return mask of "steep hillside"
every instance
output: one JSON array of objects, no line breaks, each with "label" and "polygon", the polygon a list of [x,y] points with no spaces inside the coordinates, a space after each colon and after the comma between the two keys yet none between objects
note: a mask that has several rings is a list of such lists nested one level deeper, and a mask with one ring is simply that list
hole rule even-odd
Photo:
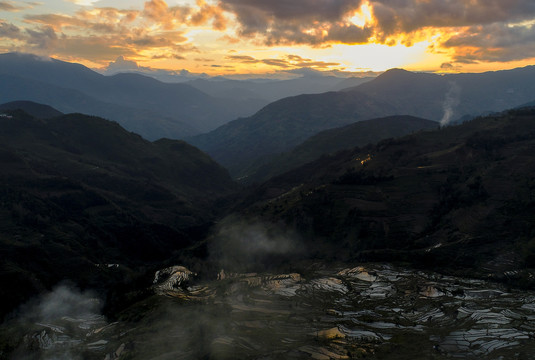
[{"label": "steep hillside", "polygon": [[233,176],[239,177],[247,175],[247,170],[259,157],[280,153],[287,151],[309,137],[323,130],[341,126],[357,121],[388,115],[396,114],[396,109],[390,105],[360,93],[354,92],[330,92],[316,95],[304,95],[282,99],[267,106],[253,116],[233,121],[209,133],[186,139],[191,143],[205,151],[230,171]]},{"label": "steep hillside", "polygon": [[[531,109],[509,111],[500,115],[477,119],[465,124],[380,142],[376,145],[346,151],[322,158],[271,180],[252,193],[243,205],[245,209],[242,213],[278,223],[282,221],[302,235],[316,256],[340,259],[399,260],[452,272],[470,269],[480,275],[506,279],[503,271],[515,271],[527,267],[535,267],[534,213],[535,207],[535,111]],[[512,272],[507,275],[511,281],[524,281],[519,273]]]},{"label": "steep hillside", "polygon": [[0,198],[0,255],[3,260],[0,269],[0,278],[2,282],[3,314],[32,294],[49,287],[61,280],[69,279],[80,286],[102,289],[114,281],[126,281],[109,278],[109,274],[95,264],[119,264],[122,276],[133,276],[137,267],[167,259],[199,240],[196,234],[219,215],[218,199],[234,191],[236,187],[225,170],[215,163],[205,154],[181,141],[163,140],[152,143],[135,134],[127,132],[117,124],[101,119],[78,114],[72,114],[40,121],[21,111],[11,111],[9,117],[0,117],[0,160],[2,168]]},{"label": "steep hillside", "polygon": [[437,122],[410,116],[392,116],[388,117],[362,121],[342,127],[323,131],[313,136],[289,152],[274,157],[266,164],[261,165],[247,178],[247,182],[260,182],[317,159],[323,155],[330,154],[345,149],[372,144],[384,139],[402,136],[426,129],[435,129],[439,126]]}]

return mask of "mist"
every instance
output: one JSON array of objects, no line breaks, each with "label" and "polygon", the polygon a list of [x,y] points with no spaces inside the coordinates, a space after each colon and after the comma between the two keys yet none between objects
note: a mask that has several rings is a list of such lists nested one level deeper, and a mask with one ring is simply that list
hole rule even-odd
[{"label": "mist", "polygon": [[59,285],[50,292],[42,296],[35,309],[35,313],[40,321],[48,321],[68,316],[77,318],[90,316],[100,313],[101,303],[96,294],[92,291],[82,291],[74,287],[66,285]]},{"label": "mist", "polygon": [[93,329],[103,326],[107,323],[101,314],[102,302],[94,291],[83,291],[70,284],[60,284],[50,291],[34,299],[21,307],[17,318],[13,320],[20,328],[25,329],[25,333],[14,354],[14,358],[19,359],[71,360],[76,359],[81,359],[77,348],[89,335]]},{"label": "mist", "polygon": [[209,246],[210,258],[222,268],[237,271],[243,271],[262,266],[267,267],[276,265],[304,254],[305,250],[303,242],[298,235],[281,225],[263,222],[257,219],[253,220],[230,217],[221,222],[216,233],[212,238]]}]

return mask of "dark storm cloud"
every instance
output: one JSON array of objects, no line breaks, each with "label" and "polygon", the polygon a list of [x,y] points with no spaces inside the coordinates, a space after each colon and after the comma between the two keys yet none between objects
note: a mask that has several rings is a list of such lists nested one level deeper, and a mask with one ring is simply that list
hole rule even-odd
[{"label": "dark storm cloud", "polygon": [[363,30],[347,22],[347,18],[353,15],[362,4],[362,0],[305,0],[297,1],[275,0],[268,1],[262,0],[221,0],[221,5],[224,10],[235,14],[240,26],[239,32],[241,36],[252,37],[258,36],[263,37],[267,45],[288,44],[304,44],[319,45],[332,42],[357,43],[366,42],[370,34],[370,30]]},{"label": "dark storm cloud", "polygon": [[429,27],[436,28],[471,26],[489,24],[500,22],[511,22],[532,19],[535,15],[535,2],[528,0],[475,0],[471,1],[461,0],[432,0],[426,1],[404,0],[370,0],[376,22],[377,34],[382,38],[402,33],[408,33]]},{"label": "dark storm cloud", "polygon": [[[334,43],[355,44],[373,42],[391,45],[401,42],[406,45],[438,35],[438,44],[456,51],[453,60],[460,62],[487,61],[509,61],[535,56],[533,46],[534,29],[524,23],[535,20],[535,1],[531,0],[336,0],[298,0],[294,1],[278,0],[220,0],[220,5],[225,11],[234,13],[238,22],[238,35],[259,41],[269,46],[281,45],[305,44],[315,46],[327,46]],[[363,25],[359,26],[350,20],[364,4],[368,6],[372,18]]]},{"label": "dark storm cloud", "polygon": [[478,61],[508,61],[519,60],[527,58],[535,57],[535,26],[510,26],[506,24],[497,23],[484,26],[480,26],[472,27],[468,30],[450,38],[440,45],[446,48],[452,48],[455,52],[454,60],[458,62],[471,63]]},{"label": "dark storm cloud", "polygon": [[[272,19],[291,21],[310,20],[327,21],[331,22],[340,20],[346,13],[361,6],[362,0],[301,0],[297,1],[277,0],[222,0],[221,3],[224,9],[229,10],[237,14],[244,24],[259,22],[267,23]],[[256,13],[260,18],[253,18]],[[253,15],[252,19],[249,15]]]}]

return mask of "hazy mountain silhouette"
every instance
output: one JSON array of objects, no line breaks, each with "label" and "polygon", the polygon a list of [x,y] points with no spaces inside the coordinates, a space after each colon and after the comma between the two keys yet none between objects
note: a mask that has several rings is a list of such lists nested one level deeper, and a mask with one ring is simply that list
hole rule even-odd
[{"label": "hazy mountain silhouette", "polygon": [[444,120],[453,121],[463,116],[468,115],[476,116],[480,114],[501,111],[515,107],[532,100],[535,89],[535,65],[509,70],[480,73],[450,74],[441,75],[424,73],[415,73],[399,69],[391,69],[370,82],[345,90],[363,92],[370,96],[379,98],[400,109],[400,113],[418,116],[438,121]]},{"label": "hazy mountain silhouette", "polygon": [[283,98],[305,94],[314,94],[332,91],[336,91],[360,84],[372,80],[372,78],[351,78],[345,79],[332,76],[315,76],[305,75],[299,78],[286,80],[239,80],[217,79],[195,79],[186,83],[212,96],[220,98],[234,98],[249,99],[252,101],[256,101],[264,106],[271,102],[279,100]]},{"label": "hazy mountain silhouette", "polygon": [[[130,130],[135,130],[151,139],[161,135],[177,138],[196,132],[209,131],[239,116],[250,114],[258,109],[257,105],[249,105],[240,101],[233,102],[228,99],[216,99],[188,85],[163,83],[152,78],[136,74],[119,74],[112,76],[101,75],[79,64],[69,63],[53,59],[44,59],[33,55],[14,53],[0,54],[0,73],[3,77],[0,87],[0,102],[19,100],[29,100],[46,103],[64,112],[78,111],[107,117],[120,122]],[[74,99],[63,96],[72,91]],[[138,123],[136,127],[130,127],[130,122]],[[150,134],[145,134],[148,128],[153,128]],[[38,82],[37,88],[33,87]],[[73,108],[69,109],[68,104]]]},{"label": "hazy mountain silhouette", "polygon": [[112,120],[117,121],[128,130],[136,132],[151,140],[166,137],[181,137],[196,134],[197,130],[186,124],[158,114],[149,110],[136,109],[98,100],[78,91],[20,77],[0,74],[0,100],[5,101],[17,101],[23,99],[51,105],[65,113],[81,112],[100,116]]}]

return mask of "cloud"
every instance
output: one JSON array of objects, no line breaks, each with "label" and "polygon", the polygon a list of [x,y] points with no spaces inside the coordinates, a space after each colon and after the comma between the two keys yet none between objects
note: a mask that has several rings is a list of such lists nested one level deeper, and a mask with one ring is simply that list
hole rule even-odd
[{"label": "cloud", "polygon": [[0,11],[14,12],[22,10],[28,7],[26,6],[14,5],[12,1],[0,1]]},{"label": "cloud", "polygon": [[27,42],[33,47],[37,50],[47,50],[56,47],[57,41],[58,43],[58,38],[53,28],[49,26],[45,26],[37,30],[25,29],[28,35]]},{"label": "cloud", "polygon": [[198,4],[200,8],[197,12],[193,13],[189,22],[193,25],[203,25],[207,23],[213,19],[212,23],[214,30],[225,30],[228,24],[228,20],[224,14],[224,11],[220,7],[216,6],[209,5],[203,0],[198,0]]},{"label": "cloud", "polygon": [[143,17],[166,30],[171,30],[184,25],[197,26],[205,25],[211,22],[214,30],[222,30],[226,29],[228,21],[223,11],[220,7],[208,4],[203,0],[198,0],[196,8],[188,6],[177,6],[169,7],[167,3],[163,0],[151,0],[145,2],[143,13]]},{"label": "cloud", "polygon": [[[531,26],[515,26],[523,22],[532,22],[535,18],[535,3],[531,0],[447,0],[303,0],[295,3],[283,0],[220,0],[221,8],[235,15],[238,24],[237,35],[269,46],[302,44],[314,46],[327,46],[334,43],[359,44],[373,42],[390,45],[400,43],[411,46],[414,42],[433,39],[430,51],[436,52],[441,48],[459,48],[452,60],[457,62],[492,61],[511,61],[535,56],[533,48],[533,30]],[[369,19],[358,25],[352,19],[355,14],[362,13],[364,7],[369,11]],[[227,39],[236,41],[236,38],[227,36]]]},{"label": "cloud", "polygon": [[99,1],[101,0],[66,0],[68,1],[78,5],[86,6],[90,6]]},{"label": "cloud", "polygon": [[[392,43],[392,37],[403,36],[409,45],[411,36],[418,37],[422,31],[431,28],[436,29],[477,25],[533,19],[535,12],[535,4],[530,0],[475,0],[471,1],[459,0],[428,0],[424,1],[408,0],[306,0],[295,2],[281,0],[265,1],[261,0],[220,0],[223,9],[236,15],[239,26],[239,34],[246,37],[259,38],[266,44],[306,44],[315,45],[333,43],[364,43],[372,39],[381,43]],[[370,10],[373,20],[363,26],[358,26],[351,21],[352,17],[360,11],[363,5],[367,6]]]},{"label": "cloud", "polygon": [[238,62],[246,64],[263,64],[276,67],[283,68],[301,68],[305,67],[312,68],[327,69],[334,66],[340,66],[340,63],[332,62],[313,61],[312,59],[303,58],[297,55],[290,55],[285,56],[281,58],[261,59],[257,59],[251,56],[245,55],[230,55],[226,57],[227,59]]},{"label": "cloud", "polygon": [[154,55],[150,58],[155,59],[169,59],[182,60],[187,59],[183,56],[178,54],[160,54],[158,55]]},{"label": "cloud", "polygon": [[16,26],[10,23],[5,22],[1,20],[0,21],[0,38],[21,39],[22,37],[22,33],[20,29]]},{"label": "cloud", "polygon": [[[408,46],[426,39],[430,44],[427,51],[452,55],[448,62],[458,64],[491,61],[509,61],[535,57],[534,39],[535,2],[528,0],[303,0],[296,1],[278,0],[197,0],[195,4],[171,6],[164,0],[148,0],[137,10],[98,6],[106,1],[74,1],[88,5],[71,14],[27,14],[23,19],[25,25],[0,19],[0,32],[6,45],[6,39],[16,39],[16,49],[57,55],[66,54],[72,59],[81,59],[84,54],[103,65],[121,55],[149,59],[184,59],[184,54],[198,51],[190,31],[201,28],[204,33],[210,28],[221,34],[219,40],[232,44],[272,46],[288,46],[301,45],[323,48],[336,44],[360,44],[375,43],[391,45],[402,44]],[[327,63],[285,58],[250,59],[228,56],[231,61],[255,63],[286,69],[305,67],[324,68],[339,66],[337,62]],[[0,0],[0,11],[15,11],[38,5],[33,3]],[[81,48],[86,45],[94,54]],[[456,67],[445,70],[455,71]]]},{"label": "cloud", "polygon": [[69,16],[57,14],[44,14],[42,15],[31,15],[25,17],[25,21],[29,23],[34,23],[46,26],[51,28],[55,31],[59,31],[65,27],[84,27],[88,25],[88,23],[82,20]]},{"label": "cloud", "polygon": [[184,35],[184,31],[179,29],[176,25],[174,16],[179,13],[189,13],[177,7],[169,8],[163,0],[146,1],[144,11],[132,10],[122,10],[108,7],[98,8],[84,8],[71,15],[61,14],[50,14],[26,15],[23,20],[28,25],[22,35],[15,26],[0,21],[0,34],[4,34],[6,38],[16,38],[25,43],[17,50],[49,55],[64,56],[70,59],[83,59],[103,63],[119,56],[134,56],[146,51],[151,55],[145,55],[146,59],[156,58],[183,59],[183,53],[199,51]]},{"label": "cloud", "polygon": [[153,0],[145,2],[143,16],[147,19],[151,20],[153,23],[158,24],[168,31],[175,28],[177,23],[184,23],[190,11],[190,9],[186,7],[175,7],[169,8],[166,2],[162,0]]},{"label": "cloud", "polygon": [[349,20],[362,5],[362,0],[305,0],[292,2],[283,0],[273,0],[269,1],[257,0],[221,0],[221,6],[224,10],[235,14],[239,25],[238,34],[243,37],[259,39],[267,45],[292,44],[306,44],[316,46],[327,43],[366,43],[371,33],[370,29],[357,27]]},{"label": "cloud", "polygon": [[70,59],[84,59],[103,64],[122,55],[139,57],[143,52],[146,59],[184,59],[184,53],[199,51],[184,34],[190,24],[204,25],[212,20],[214,27],[221,28],[227,25],[221,9],[199,1],[197,9],[186,6],[177,6],[169,7],[164,0],[146,1],[142,10],[125,10],[108,7],[85,7],[72,14],[48,14],[26,15],[23,19],[26,25],[23,32],[14,25],[0,21],[0,32],[5,38],[21,40],[21,44],[17,50],[49,55],[64,56]]},{"label": "cloud", "polygon": [[455,62],[465,63],[472,63],[478,61],[489,61],[487,62],[499,61],[503,62],[535,57],[535,25],[524,25],[512,26],[501,23],[487,25],[470,27],[461,32],[452,36],[440,44],[444,48],[450,49],[455,52],[453,58]]},{"label": "cloud", "polygon": [[117,72],[125,70],[135,70],[140,69],[138,65],[135,61],[127,60],[121,54],[114,62],[110,62],[107,68],[107,70],[113,72]]}]

